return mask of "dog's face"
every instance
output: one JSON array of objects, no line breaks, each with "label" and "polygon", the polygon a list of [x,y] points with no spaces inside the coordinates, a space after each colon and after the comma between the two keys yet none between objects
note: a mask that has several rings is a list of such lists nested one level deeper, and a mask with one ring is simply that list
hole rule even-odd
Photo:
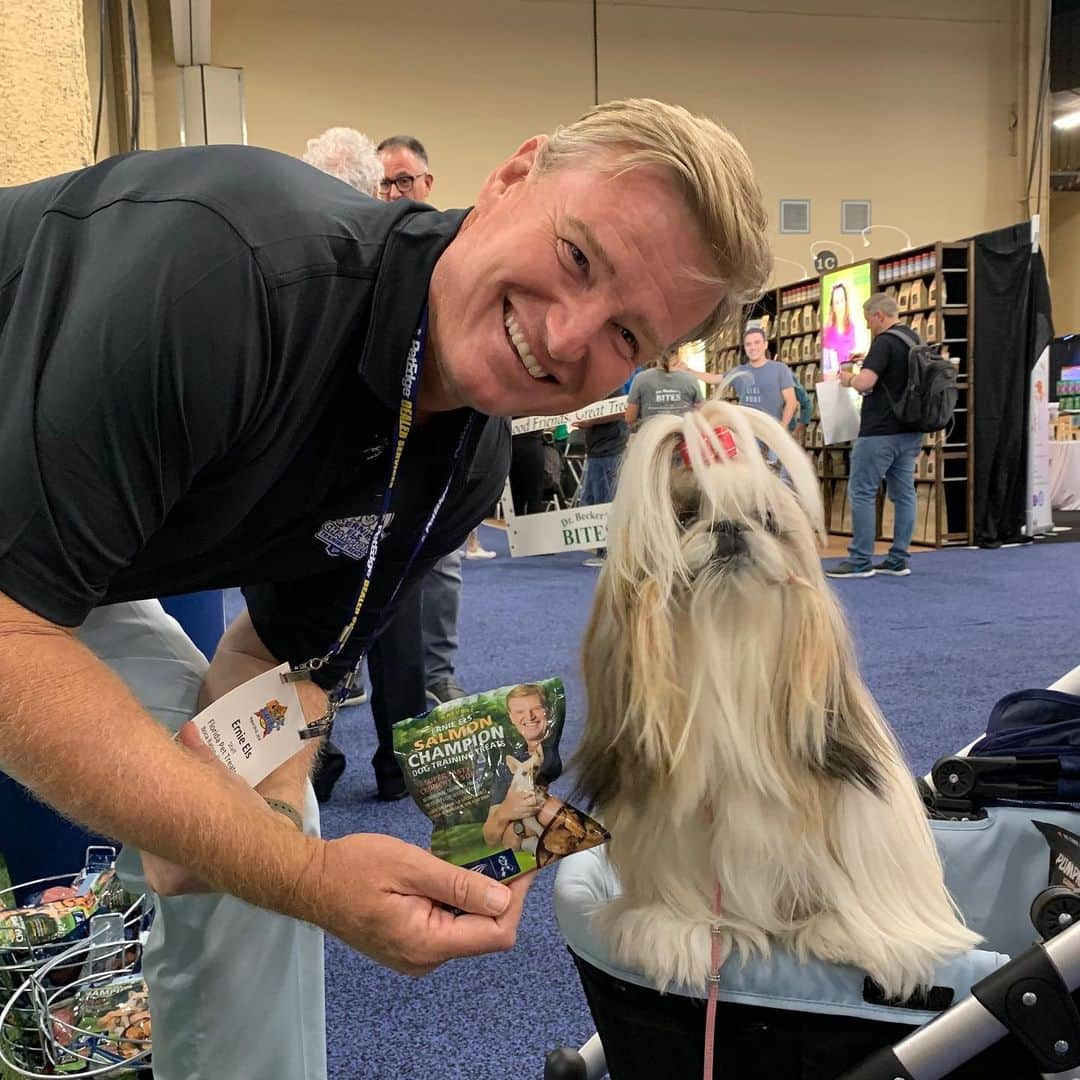
[{"label": "dog's face", "polygon": [[[693,798],[709,798],[709,787],[726,776],[763,789],[779,782],[791,791],[807,771],[875,783],[874,768],[845,728],[858,678],[843,617],[822,575],[819,540],[824,524],[818,482],[807,456],[770,416],[714,401],[693,414],[650,421],[633,440],[622,468],[610,526],[609,555],[599,580],[584,653],[588,704],[586,733],[576,764],[584,793],[602,806],[630,782],[646,788],[667,783],[678,767],[685,774],[679,790],[698,789]],[[770,450],[788,470],[790,485],[766,462]]]},{"label": "dog's face", "polygon": [[667,526],[676,597],[686,598],[690,592],[723,586],[730,588],[761,588],[784,584],[794,577],[805,579],[820,577],[818,546],[810,519],[796,497],[768,467],[761,469],[740,461],[739,454],[728,464],[713,464],[696,471],[678,464],[671,469],[667,499],[675,528]]},{"label": "dog's face", "polygon": [[523,761],[508,755],[505,759],[508,768],[512,775],[511,785],[517,790],[531,790],[535,785],[535,779],[542,760],[539,755],[535,753]]}]

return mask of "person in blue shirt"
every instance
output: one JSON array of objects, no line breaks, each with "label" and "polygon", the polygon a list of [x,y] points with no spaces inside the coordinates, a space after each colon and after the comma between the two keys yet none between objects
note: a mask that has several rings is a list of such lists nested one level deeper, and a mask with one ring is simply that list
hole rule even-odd
[{"label": "person in blue shirt", "polygon": [[743,345],[748,361],[735,368],[735,378],[731,381],[741,405],[767,413],[787,428],[795,415],[798,405],[790,366],[769,358],[765,331],[760,325],[751,323],[747,326],[744,334]]}]

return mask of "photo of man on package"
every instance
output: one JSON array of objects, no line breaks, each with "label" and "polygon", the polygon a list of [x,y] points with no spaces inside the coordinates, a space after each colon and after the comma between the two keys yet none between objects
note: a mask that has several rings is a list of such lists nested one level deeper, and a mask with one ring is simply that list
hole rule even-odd
[{"label": "photo of man on package", "polygon": [[500,763],[493,782],[490,811],[484,826],[484,840],[493,846],[501,845],[516,850],[526,849],[535,855],[537,839],[562,804],[561,800],[546,794],[546,788],[563,770],[557,747],[558,733],[550,721],[547,699],[542,687],[536,684],[521,684],[511,689],[505,698],[508,717],[525,744],[506,755]]},{"label": "photo of man on package", "polygon": [[503,881],[547,865],[559,857],[606,842],[609,836],[600,824],[548,792],[548,786],[562,774],[559,744],[566,713],[566,696],[562,680],[556,677],[466,696],[394,725],[395,750],[410,792],[433,826],[431,851],[440,858]]}]

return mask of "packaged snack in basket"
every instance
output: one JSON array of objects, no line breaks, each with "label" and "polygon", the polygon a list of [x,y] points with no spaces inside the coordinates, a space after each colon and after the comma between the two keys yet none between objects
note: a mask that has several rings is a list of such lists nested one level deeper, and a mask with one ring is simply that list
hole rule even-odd
[{"label": "packaged snack in basket", "polygon": [[12,884],[3,855],[0,853],[0,911],[15,905],[12,894]]},{"label": "packaged snack in basket", "polygon": [[[32,906],[0,910],[0,948],[33,946],[80,937],[85,931],[88,919],[100,909],[116,901],[117,896],[122,894],[114,870],[111,868],[86,875],[65,891],[65,898],[52,900]],[[76,895],[69,895],[73,888]]]},{"label": "packaged snack in basket", "polygon": [[[61,1074],[77,1073],[106,1064],[121,1064],[148,1050],[151,1038],[151,1025],[148,990],[142,975],[122,975],[104,984],[80,988],[71,1001],[62,1002],[52,1010],[53,1038],[67,1051],[56,1064],[56,1071]],[[110,1077],[134,1075],[125,1070],[121,1073],[109,1073]]]},{"label": "packaged snack in basket", "polygon": [[548,787],[563,771],[558,748],[565,716],[565,692],[561,679],[553,678],[470,695],[439,706],[424,716],[403,720],[394,726],[394,748],[411,795],[433,824],[431,852],[444,859],[502,880],[550,863],[563,856],[602,844],[610,838],[606,830],[589,816],[549,793]]}]

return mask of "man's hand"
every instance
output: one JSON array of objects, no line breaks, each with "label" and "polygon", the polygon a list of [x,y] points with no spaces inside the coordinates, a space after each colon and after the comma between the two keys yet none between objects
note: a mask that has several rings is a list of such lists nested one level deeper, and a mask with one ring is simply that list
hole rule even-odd
[{"label": "man's hand", "polygon": [[[355,834],[328,842],[322,849],[322,865],[312,868],[317,880],[300,887],[314,904],[308,918],[372,959],[399,972],[416,976],[426,974],[449,959],[508,950],[513,946],[525,896],[532,882],[533,872],[515,879],[506,887],[481,874],[455,866],[396,838],[372,834]],[[464,912],[454,916],[443,904]]]},{"label": "man's hand", "polygon": [[[196,875],[183,867],[146,851],[141,851],[141,858],[145,877],[150,888],[161,896],[172,896],[215,891]],[[202,740],[194,723],[189,720],[178,732],[176,740],[198,759],[218,769],[238,791],[243,791],[246,798],[262,798],[244,781],[216,758],[213,752]],[[281,820],[281,825],[295,832],[295,825],[282,815],[277,815]],[[275,814],[269,807],[265,807],[267,813]],[[272,780],[273,772],[266,780]]]},{"label": "man's hand", "polygon": [[535,814],[543,804],[545,798],[535,788],[528,790],[516,790],[511,788],[508,792],[506,797],[499,807],[500,816],[505,818],[508,823],[519,820]]}]

